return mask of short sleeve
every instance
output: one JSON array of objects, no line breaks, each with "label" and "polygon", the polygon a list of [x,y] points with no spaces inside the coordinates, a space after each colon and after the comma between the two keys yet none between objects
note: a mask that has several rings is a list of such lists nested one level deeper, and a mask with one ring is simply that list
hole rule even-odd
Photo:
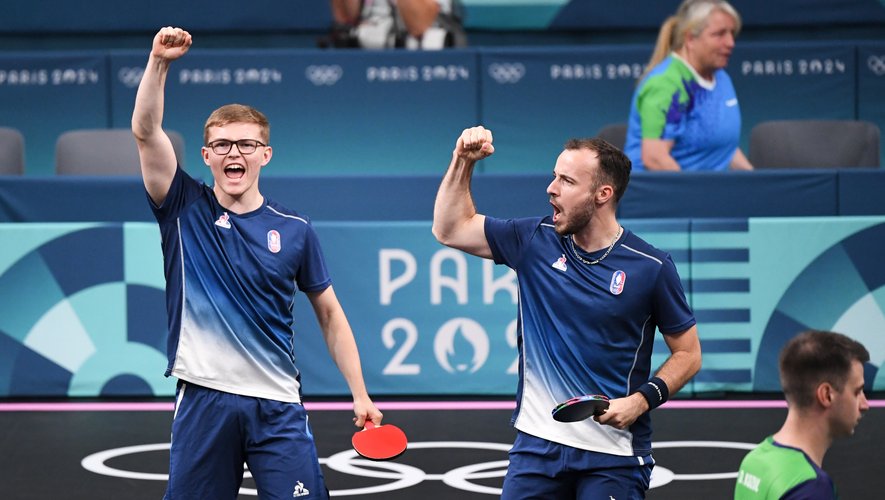
[{"label": "short sleeve", "polygon": [[151,209],[157,221],[162,224],[167,221],[176,219],[183,210],[187,206],[202,195],[202,184],[190,176],[179,166],[177,168],[165,199],[159,207],[151,200],[149,195],[145,192]]},{"label": "short sleeve", "polygon": [[672,334],[684,332],[697,323],[694,315],[686,299],[682,283],[671,257],[667,255],[658,277],[654,291],[654,315],[659,330],[664,334]]},{"label": "short sleeve", "polygon": [[313,227],[309,223],[304,231],[304,243],[301,266],[300,264],[296,273],[296,282],[299,289],[305,292],[318,292],[327,288],[332,283],[327,269],[319,239]]},{"label": "short sleeve", "polygon": [[485,220],[485,234],[495,263],[504,264],[513,269],[517,268],[527,244],[536,230],[541,219],[537,218],[507,219],[499,219],[487,216]]}]

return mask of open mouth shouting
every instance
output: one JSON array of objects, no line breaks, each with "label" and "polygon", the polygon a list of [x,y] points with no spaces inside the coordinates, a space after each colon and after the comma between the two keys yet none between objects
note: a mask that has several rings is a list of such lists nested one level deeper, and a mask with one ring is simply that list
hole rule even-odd
[{"label": "open mouth shouting", "polygon": [[553,208],[553,222],[556,223],[562,216],[562,210],[552,201],[550,201],[550,203]]},{"label": "open mouth shouting", "polygon": [[242,164],[236,163],[232,163],[225,166],[224,169],[224,175],[229,179],[238,180],[244,177],[246,172],[245,168]]}]

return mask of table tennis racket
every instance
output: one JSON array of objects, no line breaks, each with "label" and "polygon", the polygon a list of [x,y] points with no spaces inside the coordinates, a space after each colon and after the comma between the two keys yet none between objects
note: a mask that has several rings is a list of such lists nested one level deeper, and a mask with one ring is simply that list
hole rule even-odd
[{"label": "table tennis racket", "polygon": [[576,422],[581,421],[593,416],[602,415],[609,406],[609,400],[606,396],[598,395],[585,395],[572,398],[559,404],[553,409],[552,414],[554,419],[560,422]]},{"label": "table tennis racket", "polygon": [[401,429],[391,424],[376,425],[370,420],[366,420],[363,430],[355,432],[352,439],[352,446],[359,455],[370,460],[389,460],[401,455],[407,448],[407,437]]}]

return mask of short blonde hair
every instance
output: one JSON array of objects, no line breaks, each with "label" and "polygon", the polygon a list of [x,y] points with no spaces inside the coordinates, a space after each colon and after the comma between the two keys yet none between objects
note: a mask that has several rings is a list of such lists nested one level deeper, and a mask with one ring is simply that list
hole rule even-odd
[{"label": "short blonde hair", "polygon": [[204,144],[208,144],[209,132],[210,127],[220,127],[232,123],[252,123],[256,124],[260,127],[261,141],[269,145],[270,126],[267,117],[262,113],[251,106],[239,104],[227,104],[217,109],[211,113],[206,122],[204,128]]}]

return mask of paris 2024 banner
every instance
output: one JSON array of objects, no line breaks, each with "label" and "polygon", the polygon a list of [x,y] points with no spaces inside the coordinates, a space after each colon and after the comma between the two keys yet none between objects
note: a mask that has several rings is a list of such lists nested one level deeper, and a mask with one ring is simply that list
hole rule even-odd
[{"label": "paris 2024 banner", "polygon": [[[778,392],[777,354],[787,339],[806,328],[840,331],[862,342],[872,354],[865,370],[868,390],[885,391],[885,271],[881,259],[885,246],[885,217],[807,217],[710,220],[624,220],[622,224],[673,256],[696,314],[704,355],[703,369],[681,393],[685,396],[724,392]],[[0,223],[0,397],[170,396],[174,391],[174,380],[164,378],[166,321],[159,229],[151,223]],[[505,267],[441,246],[432,236],[429,222],[315,223],[338,295],[357,337],[367,384],[373,395],[511,395],[516,389],[518,362],[516,317],[518,286],[515,274]],[[295,302],[295,360],[302,372],[305,395],[347,395],[346,385],[329,357],[308,301],[301,295]],[[667,356],[666,347],[658,334],[653,359],[657,367]]]}]

